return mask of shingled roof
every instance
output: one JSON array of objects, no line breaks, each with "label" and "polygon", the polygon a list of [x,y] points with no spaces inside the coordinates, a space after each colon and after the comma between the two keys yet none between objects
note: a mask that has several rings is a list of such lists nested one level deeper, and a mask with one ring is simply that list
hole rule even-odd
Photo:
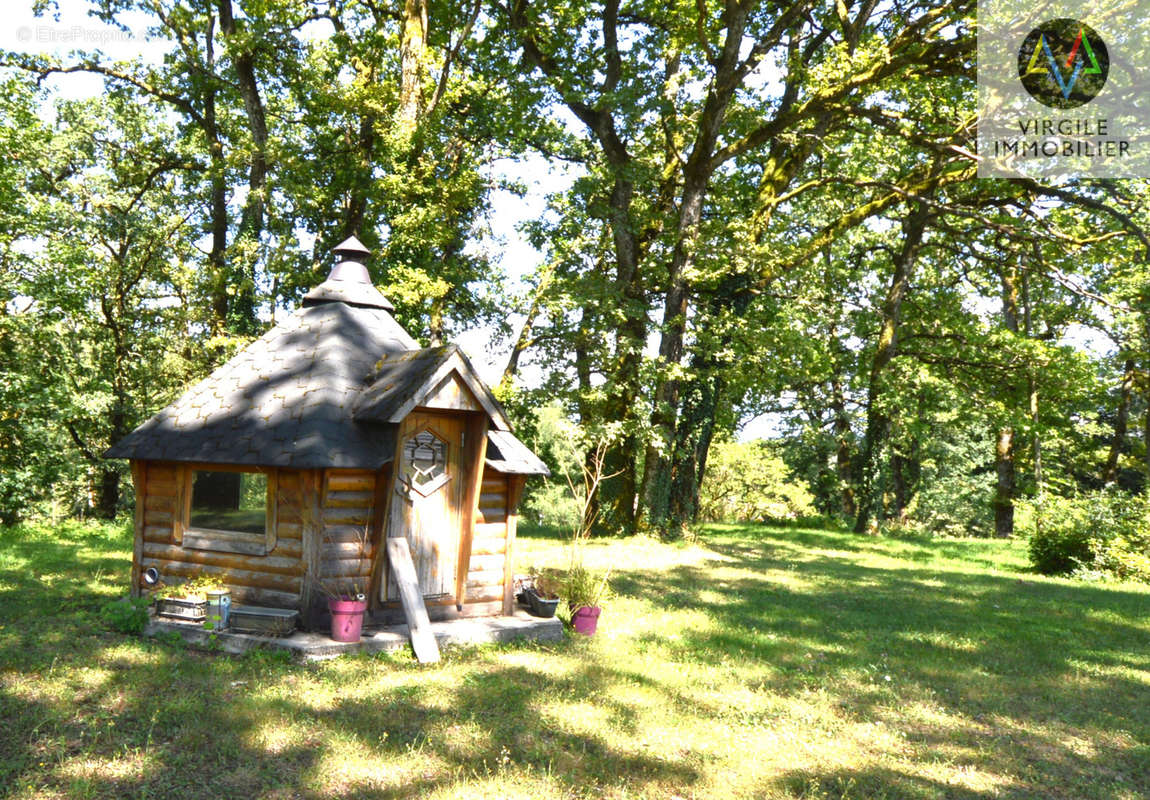
[{"label": "shingled roof", "polygon": [[550,471],[544,462],[524,444],[508,431],[490,430],[488,434],[487,449],[485,456],[485,463],[497,471],[507,473],[533,475],[551,475]]},{"label": "shingled roof", "polygon": [[106,457],[260,465],[301,468],[335,467],[376,469],[394,455],[394,426],[351,423],[351,410],[382,352],[404,352],[418,346],[385,310],[333,302],[301,309],[261,337],[109,450]]},{"label": "shingled roof", "polygon": [[306,295],[303,306],[107,451],[104,457],[298,468],[347,468],[376,469],[394,458],[397,423],[454,369],[489,415],[495,430],[486,456],[494,469],[521,474],[548,474],[545,465],[511,435],[505,413],[456,346],[422,349],[390,315],[391,305],[371,284],[366,268],[359,261],[368,251],[353,237],[335,249],[345,258],[324,282]]},{"label": "shingled roof", "polygon": [[460,377],[487,414],[497,429],[510,431],[510,425],[500,404],[482,381],[466,356],[455,344],[398,353],[392,352],[385,354],[377,364],[371,383],[361,394],[353,413],[357,421],[398,423],[430,394],[441,381],[453,372]]}]

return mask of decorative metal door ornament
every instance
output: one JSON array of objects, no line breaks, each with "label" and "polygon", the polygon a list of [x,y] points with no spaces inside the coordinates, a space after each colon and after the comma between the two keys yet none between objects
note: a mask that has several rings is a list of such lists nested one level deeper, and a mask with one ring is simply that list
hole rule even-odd
[{"label": "decorative metal door ornament", "polygon": [[400,493],[410,496],[413,491],[427,497],[451,480],[447,470],[447,443],[428,429],[416,434],[404,442],[402,468],[400,475]]}]

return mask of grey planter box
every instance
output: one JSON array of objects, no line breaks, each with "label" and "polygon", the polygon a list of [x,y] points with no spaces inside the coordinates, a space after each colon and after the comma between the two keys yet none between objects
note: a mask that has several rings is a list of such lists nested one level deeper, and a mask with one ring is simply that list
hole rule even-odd
[{"label": "grey planter box", "polygon": [[278,637],[287,636],[295,631],[299,611],[292,609],[282,609],[232,605],[229,617],[229,630],[235,632]]}]

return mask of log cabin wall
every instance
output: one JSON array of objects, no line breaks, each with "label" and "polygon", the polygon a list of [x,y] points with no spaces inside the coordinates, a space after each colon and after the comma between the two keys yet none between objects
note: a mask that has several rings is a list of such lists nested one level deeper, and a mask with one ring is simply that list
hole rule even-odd
[{"label": "log cabin wall", "polygon": [[345,470],[325,469],[321,503],[322,518],[320,549],[320,573],[326,591],[338,594],[370,593],[373,560],[380,541],[379,522],[375,512],[380,482],[386,485],[390,471]]},{"label": "log cabin wall", "polygon": [[[311,594],[304,578],[309,560],[318,563],[316,571],[328,588],[339,592],[352,583],[376,593],[379,577],[372,575],[373,561],[382,538],[382,496],[390,487],[390,470],[275,470],[275,548],[265,557],[185,548],[176,542],[181,517],[182,471],[188,467],[177,463],[137,461],[132,464],[138,492],[132,590],[139,594],[139,573],[154,566],[165,581],[185,579],[201,574],[218,577],[231,589],[235,603],[304,610]],[[509,476],[488,467],[483,471],[463,600],[463,616],[509,613],[512,572],[508,554],[512,550],[520,476]],[[318,505],[318,514],[301,511]]]},{"label": "log cabin wall", "polygon": [[276,469],[275,548],[265,556],[185,548],[179,542],[183,510],[183,471],[191,467],[177,463],[140,461],[132,464],[137,483],[138,507],[143,507],[137,521],[133,592],[139,593],[138,576],[143,569],[155,567],[165,582],[202,575],[217,577],[231,589],[234,602],[280,608],[294,608],[298,606],[303,585],[304,565],[302,558],[302,521],[300,511],[300,471]]},{"label": "log cabin wall", "polygon": [[[480,491],[465,592],[465,603],[483,603],[489,610],[485,613],[499,613],[502,609],[508,552],[508,517],[515,512],[508,507],[508,476],[485,467]],[[499,610],[493,610],[493,603],[499,603]]]}]

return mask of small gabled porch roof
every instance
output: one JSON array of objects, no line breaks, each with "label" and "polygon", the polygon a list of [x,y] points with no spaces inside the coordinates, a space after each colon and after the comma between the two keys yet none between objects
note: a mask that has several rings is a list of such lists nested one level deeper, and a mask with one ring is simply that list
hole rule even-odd
[{"label": "small gabled porch roof", "polygon": [[511,427],[504,411],[490,390],[482,381],[466,356],[455,344],[402,352],[386,352],[376,365],[368,386],[361,392],[352,412],[353,417],[357,422],[366,423],[398,424],[415,408],[424,404],[453,373],[465,386],[489,418],[493,429],[510,432]]}]

